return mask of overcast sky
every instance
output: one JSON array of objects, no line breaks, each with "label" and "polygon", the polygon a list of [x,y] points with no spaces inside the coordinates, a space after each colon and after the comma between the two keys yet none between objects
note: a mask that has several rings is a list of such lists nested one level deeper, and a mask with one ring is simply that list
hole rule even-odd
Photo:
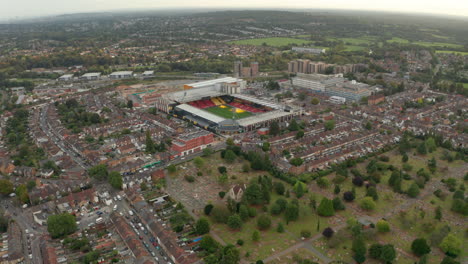
[{"label": "overcast sky", "polygon": [[201,8],[300,8],[348,9],[357,10],[373,10],[407,12],[430,13],[448,15],[468,16],[468,0],[410,0],[295,0],[291,1],[283,0],[238,0],[234,1],[218,0],[109,0],[0,0],[0,20],[57,14],[85,12],[112,11],[130,9],[156,9],[179,8],[188,8],[192,7]]}]

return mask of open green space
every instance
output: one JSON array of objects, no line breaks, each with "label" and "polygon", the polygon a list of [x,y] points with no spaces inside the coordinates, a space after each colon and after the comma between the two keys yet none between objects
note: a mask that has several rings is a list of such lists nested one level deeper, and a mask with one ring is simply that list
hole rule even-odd
[{"label": "open green space", "polygon": [[459,44],[448,43],[444,42],[434,42],[418,41],[412,42],[402,38],[394,37],[386,42],[390,43],[411,44],[413,44],[418,45],[426,47],[442,48],[446,47],[449,48],[463,48],[463,46]]},{"label": "open green space", "polygon": [[441,50],[437,50],[436,53],[448,53],[455,54],[459,55],[466,56],[468,55],[468,52],[457,51]]},{"label": "open green space", "polygon": [[238,110],[230,106],[226,105],[221,105],[223,106],[217,106],[204,109],[204,110],[209,112],[211,113],[227,119],[239,119],[251,116],[253,114],[252,113],[242,110],[243,111],[238,111]]},{"label": "open green space", "polygon": [[279,47],[280,46],[285,46],[291,44],[302,45],[306,44],[310,44],[312,42],[302,39],[290,38],[278,37],[274,37],[272,38],[265,38],[249,39],[239,40],[228,42],[229,44],[246,45],[252,45],[259,46],[264,44],[264,43],[269,46]]},{"label": "open green space", "polygon": [[361,36],[363,37],[351,38],[327,38],[327,40],[332,41],[342,41],[345,43],[349,43],[352,45],[366,45],[371,43],[375,41],[375,38],[370,36]]}]

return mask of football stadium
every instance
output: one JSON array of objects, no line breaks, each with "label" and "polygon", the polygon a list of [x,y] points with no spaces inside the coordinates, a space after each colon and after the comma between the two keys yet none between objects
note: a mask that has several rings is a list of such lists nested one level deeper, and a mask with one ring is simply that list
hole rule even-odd
[{"label": "football stadium", "polygon": [[242,79],[228,77],[224,78],[201,82],[184,85],[184,90],[177,92],[162,95],[156,103],[157,108],[174,116],[180,118],[211,131],[219,133],[237,133],[250,131],[267,126],[274,121],[286,121],[291,119],[295,115],[300,114],[299,109],[295,109],[272,102],[243,94],[246,84]]}]

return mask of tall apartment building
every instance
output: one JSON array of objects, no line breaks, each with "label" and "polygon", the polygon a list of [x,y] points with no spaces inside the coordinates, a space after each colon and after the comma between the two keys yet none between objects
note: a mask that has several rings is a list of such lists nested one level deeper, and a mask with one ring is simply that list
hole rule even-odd
[{"label": "tall apartment building", "polygon": [[233,73],[234,71],[234,77],[236,78],[240,78],[242,74],[242,62],[240,61],[235,61],[234,64],[234,68]]},{"label": "tall apartment building", "polygon": [[368,66],[364,64],[351,64],[341,65],[329,64],[322,62],[315,62],[305,59],[298,59],[288,63],[288,72],[298,74],[296,73],[312,74],[316,73],[321,74],[325,73],[328,67],[333,67],[333,74],[346,73],[352,73],[360,71]]},{"label": "tall apartment building", "polygon": [[233,70],[235,79],[236,78],[245,77],[249,78],[250,77],[254,77],[258,76],[259,72],[259,66],[258,62],[252,62],[250,65],[250,67],[243,67],[242,62],[240,61],[236,61],[234,64],[234,70]]}]

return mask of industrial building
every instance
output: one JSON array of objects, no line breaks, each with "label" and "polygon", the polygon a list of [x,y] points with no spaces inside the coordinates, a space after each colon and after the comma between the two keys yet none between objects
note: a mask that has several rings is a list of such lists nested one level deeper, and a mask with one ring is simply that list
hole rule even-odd
[{"label": "industrial building", "polygon": [[292,85],[296,87],[307,89],[316,92],[323,93],[330,96],[335,96],[339,97],[344,98],[348,101],[359,101],[361,98],[370,96],[374,91],[375,89],[369,85],[362,83],[354,81],[349,81],[340,75],[303,74],[298,73],[296,77],[292,78]]},{"label": "industrial building", "polygon": [[87,73],[83,74],[80,78],[82,80],[99,80],[101,76],[101,73],[95,72],[91,73]]},{"label": "industrial building", "polygon": [[60,76],[58,79],[58,81],[71,81],[73,78],[73,74],[67,74]]},{"label": "industrial building", "polygon": [[132,78],[133,76],[133,72],[131,71],[118,71],[110,74],[109,77],[111,79],[123,79]]},{"label": "industrial building", "polygon": [[326,52],[325,49],[309,47],[292,47],[292,51],[294,51],[300,53],[318,54],[324,53]]}]

